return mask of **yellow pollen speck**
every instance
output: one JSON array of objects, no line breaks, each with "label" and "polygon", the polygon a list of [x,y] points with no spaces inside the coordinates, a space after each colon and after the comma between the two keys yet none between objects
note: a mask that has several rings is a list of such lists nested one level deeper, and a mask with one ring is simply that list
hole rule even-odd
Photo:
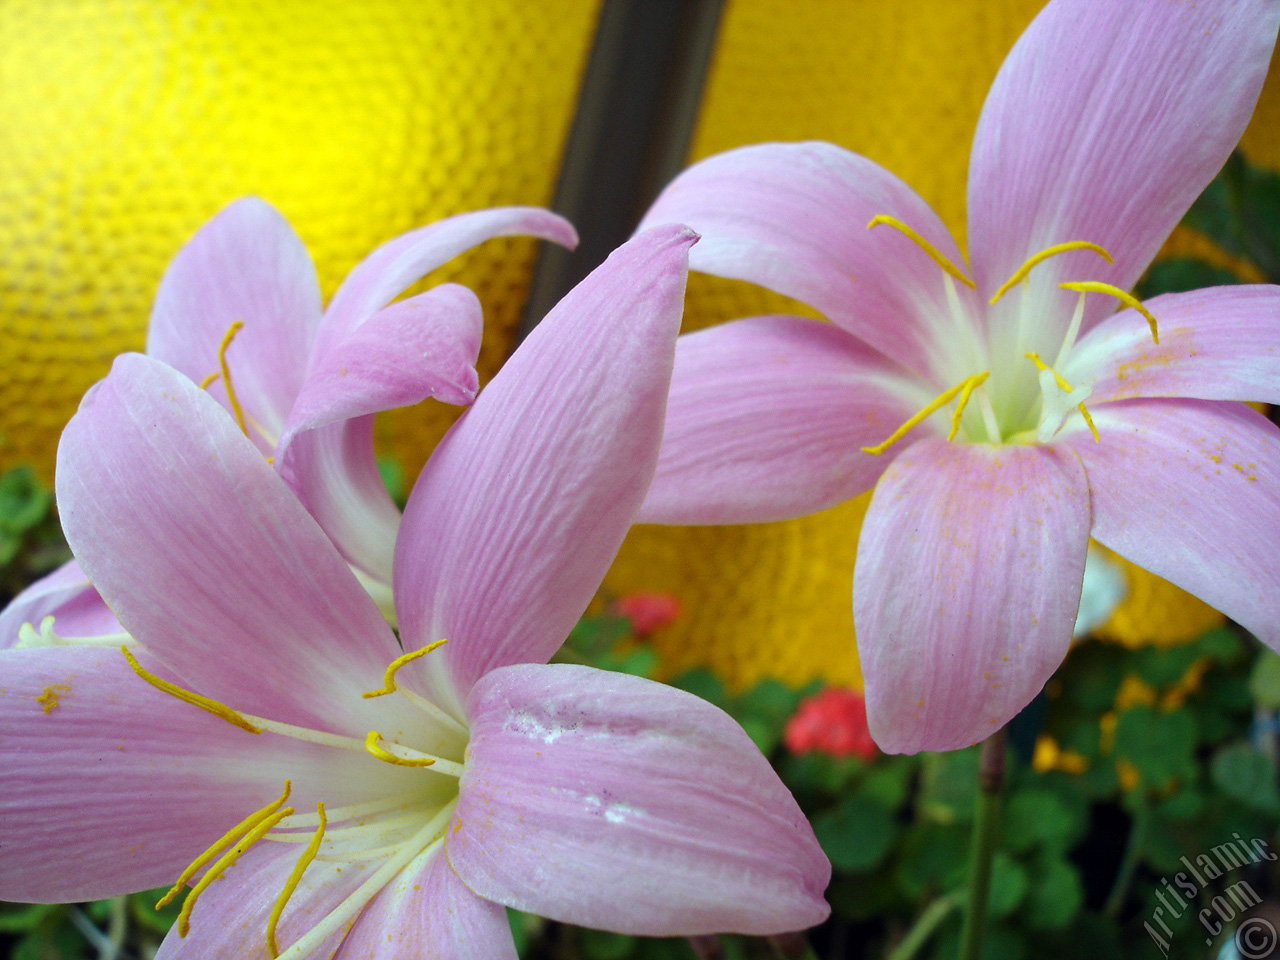
[{"label": "yellow pollen speck", "polygon": [[47,715],[51,714],[59,705],[58,693],[70,693],[69,685],[61,684],[53,684],[45,687],[41,694],[35,698],[37,702],[41,704],[44,713]]},{"label": "yellow pollen speck", "polygon": [[920,247],[938,266],[957,280],[972,289],[976,287],[975,283],[970,279],[928,241],[913,229],[898,219],[888,215],[882,214],[874,216],[866,228],[871,229],[881,224],[889,225],[900,231]]},{"label": "yellow pollen speck", "polygon": [[1110,264],[1115,262],[1107,250],[1099,245],[1086,241],[1070,241],[1051,246],[1028,258],[996,292],[989,300],[989,304],[995,304],[1008,290],[1027,277],[1031,270],[1041,262],[1061,253],[1077,250],[1089,250],[1095,252]]}]

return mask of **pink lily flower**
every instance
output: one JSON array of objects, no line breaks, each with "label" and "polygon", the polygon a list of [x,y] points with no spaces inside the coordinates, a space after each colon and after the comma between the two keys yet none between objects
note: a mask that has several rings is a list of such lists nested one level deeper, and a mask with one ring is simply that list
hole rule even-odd
[{"label": "pink lily flower", "polygon": [[[480,303],[470,289],[450,283],[388,305],[412,283],[480,242],[500,236],[530,235],[572,247],[578,240],[566,220],[541,208],[498,208],[453,216],[400,236],[380,246],[353,269],[323,311],[316,269],[300,237],[275,208],[250,196],[230,204],[203,226],[175,256],[161,281],[150,319],[146,351],[208,389],[294,490],[386,612],[390,615],[392,559],[400,515],[379,477],[373,450],[373,413],[433,398],[461,406],[473,401],[479,384],[474,366],[481,344],[483,318]],[[119,643],[120,628],[78,565],[72,562],[23,591],[0,615],[0,646]]]},{"label": "pink lily flower", "polygon": [[1280,289],[1268,286],[1223,288],[1137,301],[1128,293],[1189,205],[1222,165],[1249,119],[1275,44],[1280,6],[1269,0],[1137,1],[1051,0],[1016,44],[993,83],[974,137],[968,192],[970,269],[937,215],[906,184],[868,160],[826,143],[765,144],[710,157],[679,176],[656,201],[642,225],[687,222],[704,237],[691,258],[691,268],[757,283],[817,308],[830,324],[781,315],[747,318],[681,337],[660,464],[640,520],[661,523],[737,523],[779,520],[818,511],[875,487],[858,548],[852,601],[872,735],[890,752],[954,749],[988,737],[1033,699],[1069,648],[1089,537],[1221,609],[1274,647],[1280,643],[1280,431],[1237,400],[1280,401]]},{"label": "pink lily flower", "polygon": [[639,507],[656,463],[692,232],[670,226],[638,235],[568,295],[530,336],[435,451],[409,499],[394,560],[395,601],[404,649],[329,537],[210,395],[157,359],[126,354],[84,401],[59,447],[57,490],[67,534],[81,565],[146,652],[52,647],[4,651],[0,714],[0,899],[41,901],[93,899],[174,882],[195,884],[158,958],[225,956],[299,958],[516,957],[503,904],[568,922],[639,934],[787,931],[823,921],[829,866],[796,803],[742,730],[720,710],[680,691],[638,678],[546,662],[583,612]]}]

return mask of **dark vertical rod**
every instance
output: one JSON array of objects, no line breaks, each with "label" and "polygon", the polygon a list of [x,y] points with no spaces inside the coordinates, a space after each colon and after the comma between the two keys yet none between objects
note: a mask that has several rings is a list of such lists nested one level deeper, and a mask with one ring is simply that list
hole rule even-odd
[{"label": "dark vertical rod", "polygon": [[548,244],[542,248],[522,317],[522,338],[560,298],[631,234],[642,213],[664,185],[685,163],[714,46],[723,0],[603,0],[575,116],[566,145],[552,208],[576,224],[582,240],[572,253]]}]

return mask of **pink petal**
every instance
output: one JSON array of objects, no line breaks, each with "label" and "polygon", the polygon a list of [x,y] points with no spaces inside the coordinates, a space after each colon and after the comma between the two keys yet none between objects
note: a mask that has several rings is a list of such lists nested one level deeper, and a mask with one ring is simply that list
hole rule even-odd
[{"label": "pink petal", "polygon": [[1188,397],[1202,399],[1280,402],[1280,286],[1231,286],[1160,296],[1144,304],[1158,320],[1159,344],[1154,343],[1148,322],[1134,310],[1125,310],[1101,323],[1074,348],[1060,372],[1072,385],[1092,387],[1090,403],[1144,397]]},{"label": "pink petal", "polygon": [[325,356],[334,344],[346,337],[359,325],[412,284],[433,270],[480,243],[495,237],[525,235],[545,239],[569,248],[576,246],[578,237],[572,226],[562,218],[545,210],[529,207],[506,207],[456,215],[402,235],[381,245],[352,270],[333,297],[326,311],[322,330],[317,340],[316,356]]},{"label": "pink petal", "polygon": [[443,855],[436,855],[417,867],[406,868],[376,896],[360,916],[335,960],[449,960],[515,960],[517,954],[505,908],[475,895],[459,879]]},{"label": "pink petal", "polygon": [[722,711],[686,693],[644,679],[572,665],[517,665],[492,672],[476,685],[467,706],[472,735],[458,806],[445,840],[448,859],[470,889],[487,899],[566,922],[634,934],[685,935],[725,932],[767,934],[807,928],[823,921],[830,911],[822,897],[831,869],[798,805],[742,729]]},{"label": "pink petal", "polygon": [[881,213],[897,217],[925,237],[962,270],[965,261],[938,216],[905,183],[867,159],[825,142],[753,145],[713,156],[689,168],[666,188],[643,219],[641,228],[663,223],[687,223],[705,238],[691,254],[691,269],[753,282],[811,305],[841,327],[910,369],[928,371],[940,360],[938,340],[952,331],[941,269],[911,241],[890,226],[867,229],[872,218]]},{"label": "pink petal", "polygon": [[373,421],[369,414],[435,397],[449,403],[466,404],[474,398],[478,383],[474,365],[480,346],[483,319],[479,302],[469,288],[447,283],[428,292],[384,308],[335,345],[309,373],[277,449],[274,465],[349,562],[389,589],[394,548],[400,517],[378,473],[372,438]]},{"label": "pink petal", "polygon": [[286,447],[293,433],[341,420],[414,404],[431,396],[453,405],[470,403],[479,387],[474,367],[480,348],[483,320],[481,306],[473,291],[456,284],[445,284],[381,310],[330,349],[311,369],[291,412],[277,455]]},{"label": "pink petal", "polygon": [[[1033,277],[1100,280],[1127,290],[1133,285],[1188,207],[1220,168],[1245,128],[1266,74],[1280,19],[1280,7],[1269,0],[1209,0],[1175,4],[1160,0],[1112,3],[1089,0],[1052,0],[1026,30],[1005,61],[989,93],[975,136],[970,167],[968,239],[979,289],[988,296],[1031,255],[1051,245],[1078,239],[1100,244],[1116,257],[1111,267],[1090,252],[1071,253],[1036,268]],[[1114,310],[1108,297],[1090,295],[1085,327]],[[1062,313],[1069,318],[1076,294],[1060,293]]]},{"label": "pink petal", "polygon": [[738,320],[683,336],[677,342],[676,360],[657,472],[639,518],[640,522],[728,524],[786,519],[825,509],[869,489],[887,465],[887,459],[863,453],[860,448],[878,444],[932,398],[932,393],[901,374],[893,365],[833,325],[794,317],[768,316]]},{"label": "pink petal", "polygon": [[[269,916],[302,850],[300,845],[262,841],[250,849],[200,896],[192,912],[190,932],[184,940],[176,927],[170,929],[154,960],[209,960],[222,957],[240,960],[269,960],[266,935]],[[309,932],[380,866],[378,861],[345,863],[315,860],[307,867],[296,890],[290,897],[277,928],[277,941],[282,951]],[[334,957],[348,929],[342,926],[306,955],[317,960]]]},{"label": "pink petal", "polygon": [[22,624],[29,624],[38,631],[45,616],[55,616],[54,631],[65,637],[99,636],[119,632],[123,630],[74,559],[28,587],[16,596],[0,614],[0,649],[8,649],[17,644]]},{"label": "pink petal", "polygon": [[396,611],[407,650],[444,636],[450,641],[440,654],[412,665],[435,671],[432,688],[443,704],[457,708],[474,681],[490,669],[512,662],[544,661],[560,646],[600,583],[642,501],[656,461],[682,306],[688,249],[697,237],[685,227],[668,227],[642,233],[617,250],[548,314],[434,451],[408,502],[395,558]]},{"label": "pink petal", "polygon": [[1138,400],[1097,406],[1093,414],[1102,442],[1095,443],[1087,431],[1076,431],[1064,440],[1079,454],[1088,475],[1094,514],[1093,536],[1104,545],[1146,569],[1191,592],[1247,628],[1272,647],[1280,647],[1280,563],[1275,546],[1280,538],[1280,430],[1264,417],[1242,404],[1187,400]]},{"label": "pink petal", "polygon": [[887,752],[958,749],[991,736],[1031,700],[1067,654],[1080,596],[1090,523],[1089,491],[1082,466],[1070,452],[1035,446],[962,445],[925,439],[901,453],[878,483],[862,529],[854,576],[854,616],[866,689],[868,720],[873,739]]},{"label": "pink petal", "polygon": [[190,381],[159,361],[133,353],[118,358],[110,375],[88,393],[63,435],[57,462],[57,496],[67,540],[85,570],[131,635],[198,692],[250,713],[326,729],[364,721],[359,691],[373,686],[399,648],[380,613],[321,530],[222,409]]},{"label": "pink petal", "polygon": [[[146,352],[164,361],[198,383],[219,370],[218,349],[233,321],[245,323],[226,353],[234,390],[249,420],[261,429],[260,443],[267,453],[273,448],[301,384],[321,314],[321,301],[314,266],[302,241],[277,211],[260,199],[248,196],[229,205],[202,227],[175,257],[161,281],[151,315]],[[220,379],[209,386],[210,392],[227,406],[225,386]]]},{"label": "pink petal", "polygon": [[0,652],[0,770],[0,836],[4,836],[0,868],[0,899],[39,902],[92,900],[172,883],[192,859],[233,825],[280,794],[285,778],[292,778],[295,795],[303,802],[324,787],[323,798],[345,803],[369,784],[369,758],[267,734],[253,735],[155,689],[135,675],[118,649],[59,648]]},{"label": "pink petal", "polygon": [[378,471],[373,442],[373,416],[369,415],[304,431],[293,438],[283,456],[275,463],[279,472],[346,560],[389,591],[392,578],[392,562],[401,516]]}]

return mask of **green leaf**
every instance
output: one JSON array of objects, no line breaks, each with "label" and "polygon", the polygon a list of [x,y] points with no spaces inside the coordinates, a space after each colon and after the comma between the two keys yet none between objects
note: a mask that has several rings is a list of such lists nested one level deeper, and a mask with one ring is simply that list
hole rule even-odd
[{"label": "green leaf", "polygon": [[1180,681],[1201,654],[1194,644],[1164,648],[1148,646],[1137,651],[1132,665],[1143,681],[1158,688],[1168,687]]},{"label": "green leaf", "polygon": [[0,906],[0,933],[15,933],[33,930],[46,918],[64,908],[59,905],[38,904],[22,905],[5,903]]},{"label": "green leaf", "polygon": [[1277,770],[1272,760],[1246,743],[1237,743],[1219,749],[1213,756],[1210,771],[1213,782],[1225,794],[1257,810],[1274,813],[1280,812],[1280,790],[1277,786]]},{"label": "green leaf", "polygon": [[867,796],[853,795],[843,799],[836,807],[821,814],[813,820],[814,832],[835,869],[844,872],[863,872],[873,869],[884,860],[898,835],[898,826],[892,813],[888,808]]},{"label": "green leaf", "polygon": [[1231,270],[1215,267],[1201,260],[1187,257],[1177,257],[1156,261],[1134,289],[1139,299],[1144,300],[1163,293],[1182,292],[1216,286],[1235,284],[1241,282]]},{"label": "green leaf", "polygon": [[0,530],[12,534],[21,534],[34,527],[47,516],[52,505],[52,494],[42,483],[30,467],[22,465],[0,475]]},{"label": "green leaf", "polygon": [[1280,655],[1264,648],[1259,654],[1249,679],[1249,690],[1256,706],[1267,711],[1280,711]]},{"label": "green leaf", "polygon": [[1049,846],[1058,849],[1068,848],[1085,830],[1085,813],[1081,806],[1071,804],[1066,798],[1048,790],[1036,789],[1022,789],[1008,797],[1003,818],[1001,841],[1003,847],[1016,853],[1022,853],[1041,846]]},{"label": "green leaf", "polygon": [[1246,652],[1246,647],[1238,633],[1230,627],[1220,626],[1206,631],[1191,645],[1202,654],[1220,663],[1229,664],[1239,659]]},{"label": "green leaf", "polygon": [[1196,770],[1194,755],[1196,740],[1196,729],[1194,721],[1187,711],[1180,710],[1164,713],[1143,705],[1123,712],[1118,719],[1115,735],[1115,751],[1117,758],[1127,759],[1141,774],[1145,785],[1150,788],[1162,787],[1177,777],[1194,777]]},{"label": "green leaf", "polygon": [[724,685],[720,678],[710,671],[704,668],[696,668],[674,678],[671,682],[673,686],[686,691],[723,709],[726,705],[727,697]]},{"label": "green leaf", "polygon": [[183,898],[179,897],[160,911],[156,911],[154,906],[167,892],[169,888],[159,888],[131,895],[129,901],[131,915],[143,927],[161,935],[166,934],[176,920],[181,908]]},{"label": "green leaf", "polygon": [[387,455],[379,455],[376,462],[378,472],[384,486],[392,500],[403,510],[407,497],[405,472],[397,459]]},{"label": "green leaf", "polygon": [[920,802],[921,810],[930,818],[942,823],[965,822],[972,820],[976,803],[978,760],[978,747],[972,747],[964,750],[925,755],[922,762],[923,781]]},{"label": "green leaf", "polygon": [[909,829],[896,861],[894,876],[901,890],[911,899],[919,900],[928,893],[951,890],[965,881],[968,860],[969,830],[965,828],[926,823],[916,825]]},{"label": "green leaf", "polygon": [[876,801],[895,812],[901,809],[909,796],[912,779],[918,767],[918,763],[914,757],[904,756],[886,756],[880,758],[869,768],[857,787],[859,793]]},{"label": "green leaf", "polygon": [[846,920],[865,921],[884,916],[895,906],[896,892],[893,884],[887,880],[882,871],[848,876],[837,874],[827,889],[825,896],[835,912]]},{"label": "green leaf", "polygon": [[799,699],[796,692],[777,680],[766,678],[738,697],[735,706],[735,713],[758,716],[781,725],[796,711]]},{"label": "green leaf", "polygon": [[1027,893],[1029,881],[1026,871],[1017,861],[1002,851],[997,851],[993,857],[991,878],[988,896],[988,916],[995,918],[1004,918],[1010,916],[1017,908]]},{"label": "green leaf", "polygon": [[584,955],[592,960],[626,960],[635,950],[638,939],[634,936],[590,929],[581,929],[579,933]]},{"label": "green leaf", "polygon": [[1030,887],[1025,905],[1021,916],[1029,927],[1047,930],[1061,929],[1069,925],[1084,905],[1084,888],[1078,869],[1071,863],[1057,856],[1044,857],[1034,870],[1035,881]]}]

